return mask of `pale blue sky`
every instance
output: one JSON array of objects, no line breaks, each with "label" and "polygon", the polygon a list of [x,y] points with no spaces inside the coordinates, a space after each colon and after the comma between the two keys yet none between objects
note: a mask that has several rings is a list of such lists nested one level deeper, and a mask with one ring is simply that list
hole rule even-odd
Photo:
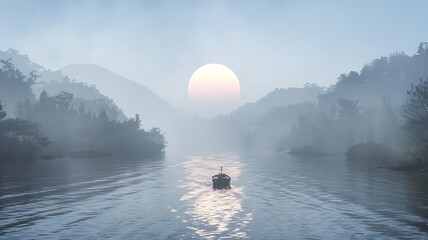
[{"label": "pale blue sky", "polygon": [[428,1],[247,1],[73,1],[0,1],[1,26],[0,49],[15,48],[28,55],[36,62],[55,70],[71,63],[94,63],[141,83],[175,106],[185,106],[187,99],[187,83],[193,71],[201,65],[209,63],[222,63],[235,71],[241,82],[242,102],[253,101],[277,87],[301,86],[308,81],[324,86],[332,85],[341,73],[360,69],[363,65],[380,56],[386,56],[395,51],[403,51],[410,55],[415,53],[419,42],[428,40],[427,15]]}]

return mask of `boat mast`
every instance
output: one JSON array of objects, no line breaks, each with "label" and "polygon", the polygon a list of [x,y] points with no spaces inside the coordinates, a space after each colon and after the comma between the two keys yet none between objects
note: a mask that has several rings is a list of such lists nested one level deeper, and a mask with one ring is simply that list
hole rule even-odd
[{"label": "boat mast", "polygon": [[222,165],[221,167],[221,176],[222,174]]}]

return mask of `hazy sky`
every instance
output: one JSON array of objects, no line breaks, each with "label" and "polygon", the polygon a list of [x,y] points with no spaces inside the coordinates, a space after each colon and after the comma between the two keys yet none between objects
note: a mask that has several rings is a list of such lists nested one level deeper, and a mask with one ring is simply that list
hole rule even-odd
[{"label": "hazy sky", "polygon": [[398,51],[414,54],[420,41],[428,41],[427,15],[428,1],[372,1],[247,1],[102,1],[0,1],[1,19],[0,49],[15,48],[28,55],[35,61],[54,70],[71,63],[92,63],[100,65],[146,86],[176,107],[185,105],[187,98],[187,83],[194,70],[206,63],[221,63],[234,70],[241,82],[241,102],[253,101],[277,87],[301,86],[307,82],[314,82],[324,86],[332,85],[341,73],[359,69],[374,58]]}]

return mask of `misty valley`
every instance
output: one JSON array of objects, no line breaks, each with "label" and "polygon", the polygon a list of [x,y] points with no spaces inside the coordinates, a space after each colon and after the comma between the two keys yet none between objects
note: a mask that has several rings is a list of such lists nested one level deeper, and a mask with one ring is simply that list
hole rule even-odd
[{"label": "misty valley", "polygon": [[[16,33],[0,37],[0,239],[360,239],[428,239],[428,43],[418,35],[394,39],[377,33],[378,26],[389,26],[382,17],[372,22],[378,15],[355,3],[355,11],[338,4],[336,14],[317,3],[290,3],[293,1],[243,4],[239,1],[186,4],[168,3],[97,1],[40,1],[39,5],[5,3],[12,9],[21,9],[30,16],[16,22]],[[409,20],[402,17],[403,24],[381,30],[406,33]],[[402,13],[405,4],[399,1],[387,8]],[[383,6],[373,3],[386,19],[392,19]],[[368,15],[367,19],[356,18],[357,10]],[[413,51],[397,51],[411,44]],[[349,32],[350,24],[356,24],[355,33]],[[383,44],[368,43],[381,38]],[[31,16],[32,6],[38,14]]]},{"label": "misty valley", "polygon": [[[142,97],[155,109],[123,109],[116,102],[124,102],[126,95],[110,97],[102,93],[92,81],[79,81],[79,69],[93,77],[116,78],[113,73],[97,66],[73,66],[73,79],[64,71],[49,71],[13,49],[1,52],[0,85],[1,107],[0,135],[1,177],[1,236],[6,238],[59,237],[88,237],[101,238],[122,236],[121,223],[130,237],[145,235],[155,238],[226,237],[236,238],[247,237],[263,238],[264,234],[252,229],[274,229],[268,237],[295,236],[339,238],[350,236],[378,237],[382,236],[421,237],[428,231],[426,206],[428,171],[426,133],[428,90],[428,69],[428,44],[421,43],[418,51],[413,57],[400,53],[376,59],[357,72],[342,74],[336,84],[326,89],[309,83],[304,88],[275,89],[256,102],[245,104],[229,114],[203,119],[172,108],[154,94]],[[232,178],[232,190],[212,190],[209,179],[221,165]],[[145,121],[159,125],[146,128]],[[130,118],[125,113],[133,110],[135,115]],[[114,212],[122,212],[125,216],[116,216]],[[147,89],[139,85],[143,95]],[[146,219],[147,214],[157,219]],[[306,213],[300,219],[300,210]],[[278,218],[274,224],[269,219]],[[111,84],[121,85],[120,80]],[[162,230],[166,225],[170,231]]]}]

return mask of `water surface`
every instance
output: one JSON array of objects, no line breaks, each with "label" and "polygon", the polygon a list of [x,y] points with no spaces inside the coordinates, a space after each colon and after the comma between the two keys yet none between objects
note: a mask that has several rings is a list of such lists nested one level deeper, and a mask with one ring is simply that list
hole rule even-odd
[{"label": "water surface", "polygon": [[[284,153],[260,157],[248,156],[239,152],[202,152],[186,154],[168,152],[163,160],[144,161],[137,159],[62,159],[51,161],[41,161],[13,166],[3,164],[0,170],[0,239],[54,238],[91,239],[97,238],[116,239],[187,239],[191,238],[210,239],[227,238],[282,239],[334,239],[401,238],[426,239],[428,231],[428,174],[399,172],[345,161],[340,155],[320,158],[306,158],[292,157]],[[211,185],[211,176],[217,173],[220,166],[232,177],[232,190],[212,190]]]}]

